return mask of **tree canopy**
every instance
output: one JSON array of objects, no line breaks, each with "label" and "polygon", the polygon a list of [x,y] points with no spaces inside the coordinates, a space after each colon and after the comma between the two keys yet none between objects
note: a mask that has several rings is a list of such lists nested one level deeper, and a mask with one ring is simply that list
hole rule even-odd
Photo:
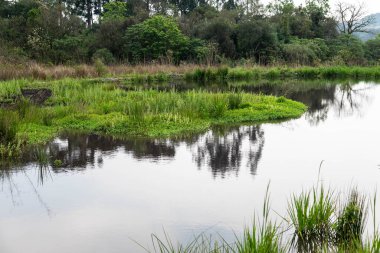
[{"label": "tree canopy", "polygon": [[[345,5],[330,6],[329,0],[307,0],[298,5],[291,0],[273,0],[267,4],[257,0],[238,1],[234,0],[91,0],[0,0],[0,59],[13,61],[29,59],[44,63],[61,64],[90,63],[96,58],[111,64],[120,62],[137,63],[161,62],[177,64],[183,62],[212,63],[231,63],[237,61],[247,61],[259,64],[271,64],[275,63],[316,65],[321,63],[346,64],[365,64],[378,62],[380,47],[379,38],[364,43],[355,37],[355,31],[364,31],[370,20],[365,18],[358,21],[358,17],[365,17],[365,8],[361,5]],[[349,15],[349,9],[360,10],[355,17]],[[336,13],[331,13],[330,9],[336,9]]]}]

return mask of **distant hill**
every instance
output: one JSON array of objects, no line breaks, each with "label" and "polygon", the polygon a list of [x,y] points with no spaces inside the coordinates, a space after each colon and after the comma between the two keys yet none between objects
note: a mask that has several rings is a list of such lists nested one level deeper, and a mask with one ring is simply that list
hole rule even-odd
[{"label": "distant hill", "polygon": [[374,23],[369,26],[368,29],[371,33],[358,33],[356,34],[361,40],[366,41],[375,38],[379,33],[380,35],[380,13],[378,13],[376,14],[370,15],[373,16],[375,20]]}]

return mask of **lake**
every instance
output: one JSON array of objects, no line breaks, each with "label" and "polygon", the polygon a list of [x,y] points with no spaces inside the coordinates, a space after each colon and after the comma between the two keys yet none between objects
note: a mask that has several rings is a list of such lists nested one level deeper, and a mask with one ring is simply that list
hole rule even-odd
[{"label": "lake", "polygon": [[[145,252],[140,245],[151,248],[151,233],[163,237],[166,232],[173,241],[188,242],[201,233],[223,236],[227,240],[232,240],[241,234],[245,226],[252,224],[255,211],[260,213],[268,184],[270,184],[271,207],[274,212],[285,216],[289,197],[293,194],[316,185],[319,179],[326,185],[338,191],[344,191],[356,186],[363,193],[374,194],[380,180],[380,86],[370,82],[344,82],[319,85],[309,89],[300,89],[296,84],[287,89],[271,86],[256,87],[252,92],[280,95],[305,103],[309,106],[309,111],[299,119],[278,123],[256,125],[215,127],[204,133],[185,137],[161,140],[137,139],[116,140],[110,137],[72,133],[63,134],[43,148],[48,155],[44,164],[36,162],[38,155],[35,150],[28,152],[23,159],[23,163],[0,170],[0,252],[14,253],[69,252]],[[278,215],[273,214],[273,218],[281,219]]]}]

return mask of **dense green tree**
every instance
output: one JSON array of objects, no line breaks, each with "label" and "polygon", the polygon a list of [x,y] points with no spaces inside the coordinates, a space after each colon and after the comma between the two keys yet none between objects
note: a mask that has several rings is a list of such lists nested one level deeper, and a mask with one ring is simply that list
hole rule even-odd
[{"label": "dense green tree", "polygon": [[122,20],[129,16],[128,4],[125,2],[113,1],[115,2],[110,2],[105,4],[103,7],[104,8],[103,12],[101,16],[102,21]]},{"label": "dense green tree", "polygon": [[352,65],[363,64],[365,61],[365,57],[364,45],[362,41],[356,37],[352,35],[347,34],[343,34],[330,42],[330,46],[331,54],[335,61],[342,64]]},{"label": "dense green tree", "polygon": [[117,19],[115,20],[108,20],[102,23],[97,31],[95,35],[95,47],[100,49],[105,48],[109,50],[114,56],[120,59],[123,58],[124,53],[122,49],[124,45],[124,36],[127,26],[126,21]]},{"label": "dense green tree", "polygon": [[316,65],[328,59],[329,49],[328,47],[323,39],[296,39],[291,41],[291,43],[283,45],[283,52],[284,60],[288,63],[299,65]]},{"label": "dense green tree", "polygon": [[189,38],[182,34],[177,24],[173,19],[158,15],[156,15],[143,22],[130,27],[127,30],[125,38],[126,42],[125,49],[129,59],[135,62],[138,61],[142,61],[147,62],[152,60],[156,60],[160,58],[165,58],[169,60],[172,60],[177,63],[181,60],[185,58],[184,53],[189,42]]},{"label": "dense green tree", "polygon": [[366,55],[369,60],[377,62],[380,62],[380,36],[379,34],[376,38],[371,40],[367,41],[365,47],[366,51]]},{"label": "dense green tree", "polygon": [[70,63],[75,63],[86,62],[88,58],[88,49],[84,44],[83,46],[83,41],[81,37],[77,36],[78,37],[72,36],[67,36],[61,39],[58,39],[53,42],[51,59],[55,64]]},{"label": "dense green tree", "polygon": [[234,33],[234,25],[229,22],[223,18],[218,18],[213,20],[204,27],[200,34],[201,38],[206,40],[211,41],[217,44],[220,55],[225,57],[234,58],[236,55],[236,47],[234,39],[235,34]]},{"label": "dense green tree", "polygon": [[103,10],[103,5],[109,2],[109,0],[66,0],[66,5],[70,8],[71,12],[71,13],[76,14],[85,18],[87,26],[88,27],[92,27],[94,20],[94,16],[97,15],[101,14]]},{"label": "dense green tree", "polygon": [[[109,63],[116,61],[142,62],[159,61],[178,63],[183,60],[209,64],[226,60],[237,60],[241,58],[248,58],[260,64],[279,62],[314,65],[326,62],[341,64],[364,64],[368,61],[378,62],[378,38],[365,43],[352,36],[338,35],[338,21],[329,13],[329,0],[306,0],[301,4],[297,4],[292,0],[271,0],[266,7],[261,0],[217,0],[213,1],[197,0],[0,0],[0,59],[31,59],[41,62],[49,62],[58,64],[90,62],[97,57]],[[355,5],[349,5],[350,9],[354,9]],[[344,17],[349,17],[346,10]]]},{"label": "dense green tree", "polygon": [[278,48],[278,43],[276,34],[271,24],[266,21],[261,20],[249,21],[241,23],[237,27],[237,49],[240,56],[245,57],[252,58],[256,59],[258,63],[270,63],[275,56]]}]

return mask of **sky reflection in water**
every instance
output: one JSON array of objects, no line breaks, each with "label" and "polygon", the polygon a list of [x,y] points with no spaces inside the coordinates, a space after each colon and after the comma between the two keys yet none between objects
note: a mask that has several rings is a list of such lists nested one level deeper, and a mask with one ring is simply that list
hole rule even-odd
[{"label": "sky reflection in water", "polygon": [[[163,234],[163,227],[174,240],[187,241],[200,232],[218,233],[229,239],[234,239],[234,232],[239,234],[244,226],[250,224],[255,210],[260,210],[267,185],[271,181],[272,209],[285,215],[287,200],[291,193],[297,192],[316,184],[319,164],[323,161],[322,176],[324,183],[340,190],[355,185],[362,191],[372,193],[380,181],[379,130],[380,87],[370,83],[360,83],[353,85],[332,85],[292,89],[262,86],[253,91],[269,94],[282,95],[309,104],[309,111],[302,118],[282,123],[247,126],[218,127],[204,133],[185,138],[162,140],[148,140],[144,139],[120,140],[92,135],[66,134],[43,148],[49,155],[49,163],[44,165],[35,163],[35,150],[24,156],[24,165],[0,171],[2,186],[0,194],[0,252],[144,252],[132,239],[148,246],[151,233]],[[60,160],[64,163],[58,168],[52,166],[55,160]]]}]

